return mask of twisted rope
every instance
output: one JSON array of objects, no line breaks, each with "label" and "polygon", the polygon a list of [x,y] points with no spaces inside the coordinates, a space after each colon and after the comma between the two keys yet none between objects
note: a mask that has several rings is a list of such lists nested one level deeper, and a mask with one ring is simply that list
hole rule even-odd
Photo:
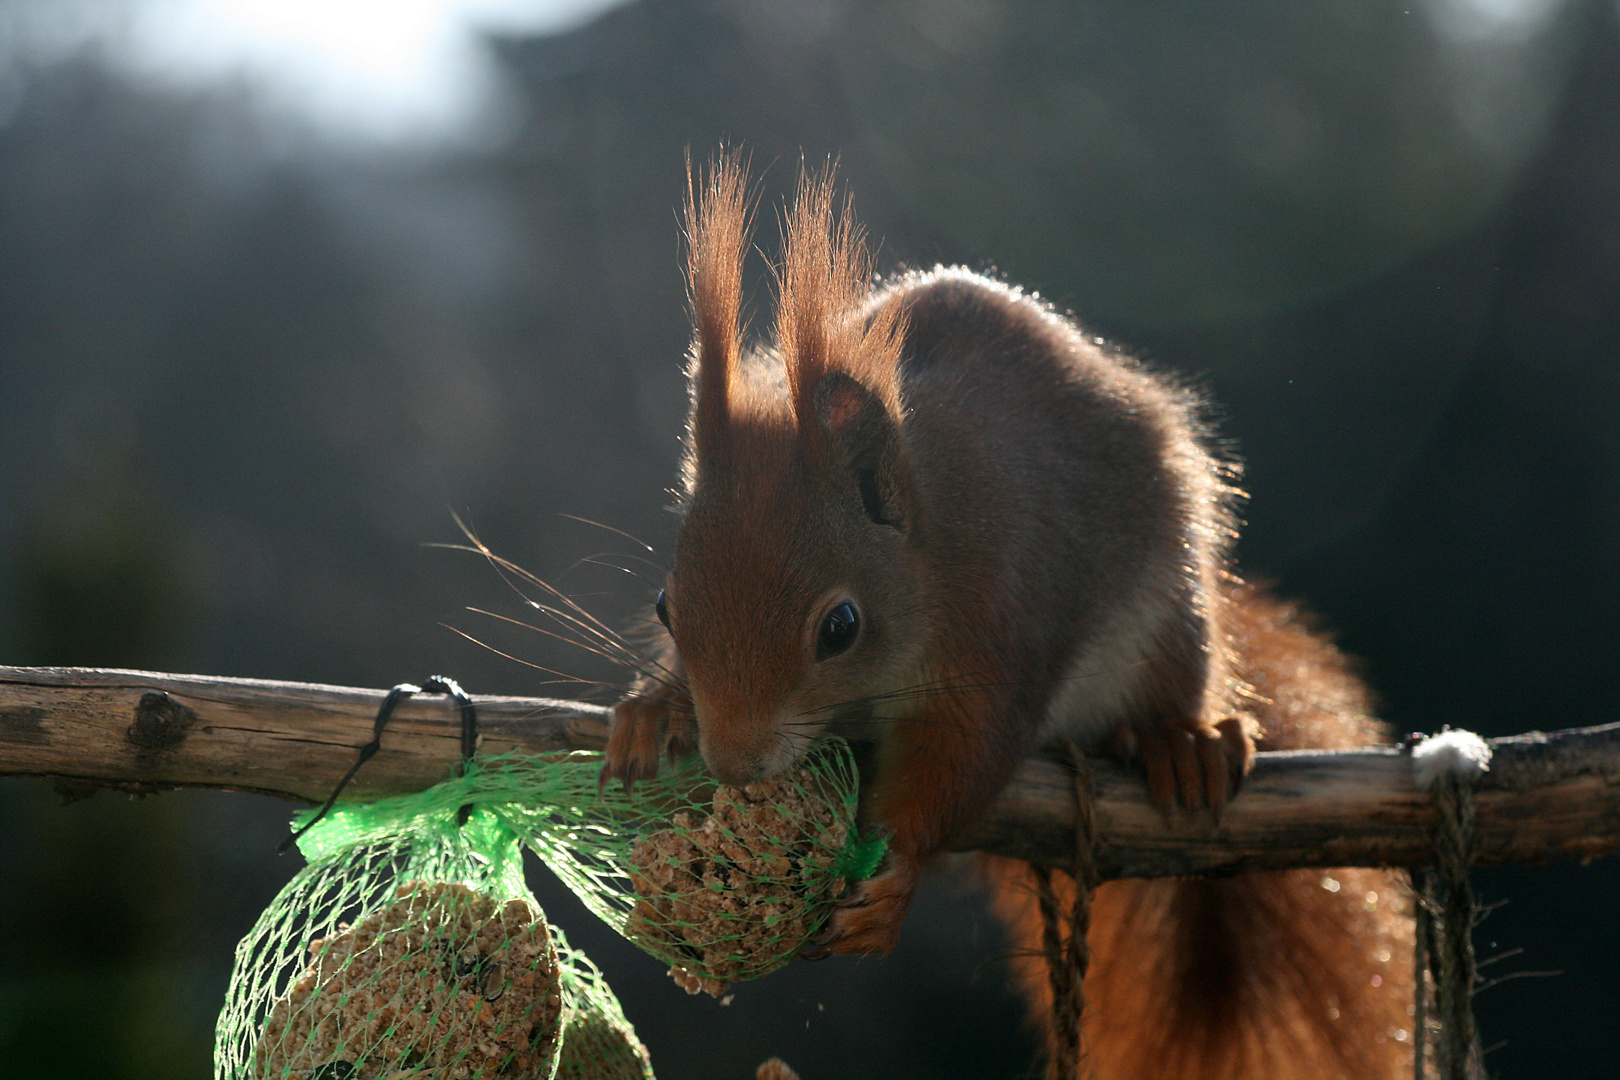
[{"label": "twisted rope", "polygon": [[1425,867],[1414,867],[1409,870],[1414,910],[1414,960],[1413,981],[1414,1003],[1414,1080],[1429,1080],[1427,1056],[1432,1039],[1429,1011],[1433,984],[1430,978],[1430,968],[1434,931],[1432,871]]},{"label": "twisted rope", "polygon": [[1476,1028],[1471,1003],[1478,971],[1471,938],[1475,919],[1475,903],[1468,872],[1474,854],[1474,798],[1471,784],[1453,774],[1438,779],[1433,795],[1441,814],[1435,842],[1444,897],[1439,917],[1440,975],[1436,989],[1436,1002],[1441,1031],[1437,1057],[1442,1080],[1472,1080],[1481,1065],[1476,1056]]},{"label": "twisted rope", "polygon": [[1418,743],[1412,752],[1418,787],[1428,789],[1438,812],[1434,838],[1437,872],[1413,871],[1416,924],[1415,947],[1415,1018],[1417,1022],[1414,1069],[1417,1080],[1424,1080],[1427,1015],[1427,983],[1432,977],[1438,1034],[1435,1065],[1439,1080],[1476,1080],[1484,1075],[1471,1002],[1477,979],[1477,964],[1471,940],[1477,912],[1468,871],[1476,853],[1474,784],[1487,769],[1490,753],[1483,740],[1468,732],[1449,730]]},{"label": "twisted rope", "polygon": [[1068,747],[1074,776],[1076,811],[1075,853],[1071,874],[1074,884],[1074,896],[1067,914],[1067,934],[1049,868],[1033,867],[1042,926],[1044,955],[1052,994],[1047,1080],[1069,1080],[1079,1075],[1083,1060],[1082,1023],[1085,1004],[1084,982],[1091,958],[1088,940],[1092,894],[1099,881],[1093,858],[1095,838],[1090,774],[1080,749],[1071,742]]},{"label": "twisted rope", "polygon": [[1083,1004],[1075,999],[1084,995],[1076,993],[1074,973],[1067,962],[1067,949],[1062,937],[1060,912],[1050,867],[1032,866],[1042,927],[1043,951],[1052,998],[1050,1021],[1048,1025],[1048,1060],[1046,1076],[1050,1080],[1070,1080],[1077,1075],[1080,1050],[1079,1026],[1070,1019]]}]

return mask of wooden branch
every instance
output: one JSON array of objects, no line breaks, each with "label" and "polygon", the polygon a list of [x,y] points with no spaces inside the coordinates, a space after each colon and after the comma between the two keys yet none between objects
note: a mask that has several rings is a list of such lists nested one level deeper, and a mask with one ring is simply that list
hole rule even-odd
[{"label": "wooden branch", "polygon": [[[1235,873],[1249,870],[1346,866],[1412,866],[1433,863],[1434,804],[1414,784],[1410,753],[1392,748],[1261,753],[1238,798],[1226,810],[1219,825],[1180,816],[1168,825],[1147,800],[1144,783],[1109,760],[1091,759],[1097,867],[1103,878]],[[1476,791],[1478,864],[1537,863],[1556,857],[1594,858],[1620,847],[1620,724],[1490,739],[1493,758]],[[1067,868],[1072,859],[1074,804],[1072,772],[1052,761],[1031,760],[980,825],[959,840],[962,846]]]},{"label": "wooden branch", "polygon": [[[146,792],[186,786],[244,790],[308,802],[322,802],[368,741],[383,691],[307,684],[92,669],[0,667],[0,774],[54,777],[68,795],[104,786]],[[1099,871],[1104,878],[1222,873],[1295,867],[1420,865],[1431,861],[1432,804],[1413,784],[1409,754],[1387,747],[1351,751],[1262,753],[1243,791],[1216,828],[1205,818],[1178,818],[1167,825],[1147,801],[1142,781],[1106,758],[1091,760]],[[1477,830],[1481,863],[1535,862],[1558,856],[1593,857],[1620,847],[1620,724],[1490,740],[1495,757],[1477,792]],[[1072,856],[1074,811],[1072,774],[1056,761],[1031,759],[987,816],[956,845],[1066,868]],[[424,694],[401,705],[382,739],[382,749],[358,774],[345,797],[366,799],[419,790],[448,776],[459,757],[459,724],[448,700]],[[606,739],[607,711],[599,706],[545,699],[478,697],[482,751],[599,749]]]},{"label": "wooden branch", "polygon": [[[322,802],[356,759],[356,749],[372,740],[373,721],[386,691],[312,684],[98,669],[0,667],[0,774],[44,775],[76,783],[144,791],[193,786],[248,791],[313,803]],[[423,789],[448,777],[459,758],[460,719],[446,697],[420,694],[399,704],[383,736],[379,753],[360,770],[344,798],[364,801]],[[607,710],[578,702],[476,696],[482,751],[601,749],[607,735]]]}]

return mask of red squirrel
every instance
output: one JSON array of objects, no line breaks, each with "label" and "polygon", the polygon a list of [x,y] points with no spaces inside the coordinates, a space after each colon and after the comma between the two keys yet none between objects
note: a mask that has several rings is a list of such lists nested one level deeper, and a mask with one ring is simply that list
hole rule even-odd
[{"label": "red squirrel", "polygon": [[[811,952],[882,954],[894,948],[922,866],[990,805],[1024,758],[1049,742],[1108,747],[1140,763],[1157,804],[1219,817],[1261,746],[1354,745],[1380,738],[1361,691],[1334,650],[1229,572],[1231,467],[1212,453],[1191,393],[1112,352],[1037,298],[965,269],[912,272],[878,285],[848,203],[836,207],[830,171],[803,177],[785,221],[773,346],[745,351],[741,338],[743,264],[751,226],[745,169],[730,155],[688,186],[687,271],[695,328],[679,537],[655,611],[669,633],[656,671],[615,708],[604,776],[632,781],[695,749],[720,781],[743,784],[790,769],[820,734],[849,733],[873,746],[862,811],[889,836],[885,866],[842,900]],[[1385,1076],[1410,1052],[1410,976],[1398,959],[1400,892],[1387,874],[1350,872],[1255,875],[1223,882],[1113,882],[1097,890],[1085,1046],[1098,1076]],[[1040,932],[1017,866],[1000,865],[1001,907],[1021,943],[1036,947]],[[1046,981],[1025,971],[1038,1008]]]}]

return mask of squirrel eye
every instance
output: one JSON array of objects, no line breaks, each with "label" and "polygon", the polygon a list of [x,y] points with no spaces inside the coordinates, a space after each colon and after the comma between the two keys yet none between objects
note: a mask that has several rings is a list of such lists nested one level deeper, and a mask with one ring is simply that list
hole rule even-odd
[{"label": "squirrel eye", "polygon": [[824,660],[844,652],[854,643],[859,627],[859,615],[854,605],[846,601],[833,608],[825,618],[819,630],[817,644],[817,661]]},{"label": "squirrel eye", "polygon": [[655,611],[658,618],[666,629],[670,629],[670,621],[666,598],[666,591],[661,589],[658,594],[655,603]]}]

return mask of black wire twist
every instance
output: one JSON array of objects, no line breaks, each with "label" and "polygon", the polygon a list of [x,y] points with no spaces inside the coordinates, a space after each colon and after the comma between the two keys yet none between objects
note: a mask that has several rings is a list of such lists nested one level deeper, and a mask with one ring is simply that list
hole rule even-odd
[{"label": "black wire twist", "polygon": [[[365,763],[379,751],[382,734],[399,702],[417,693],[433,693],[449,696],[457,703],[461,720],[461,748],[462,768],[475,756],[477,742],[477,719],[475,704],[454,680],[443,676],[430,676],[419,684],[402,683],[395,686],[385,695],[374,721],[372,741],[359,748],[359,757],[332,791],[324,804],[314,816],[278,846],[278,854],[286,854],[302,836],[331,810],[339,796]],[[458,824],[465,824],[473,807],[469,804],[459,809]]]}]

